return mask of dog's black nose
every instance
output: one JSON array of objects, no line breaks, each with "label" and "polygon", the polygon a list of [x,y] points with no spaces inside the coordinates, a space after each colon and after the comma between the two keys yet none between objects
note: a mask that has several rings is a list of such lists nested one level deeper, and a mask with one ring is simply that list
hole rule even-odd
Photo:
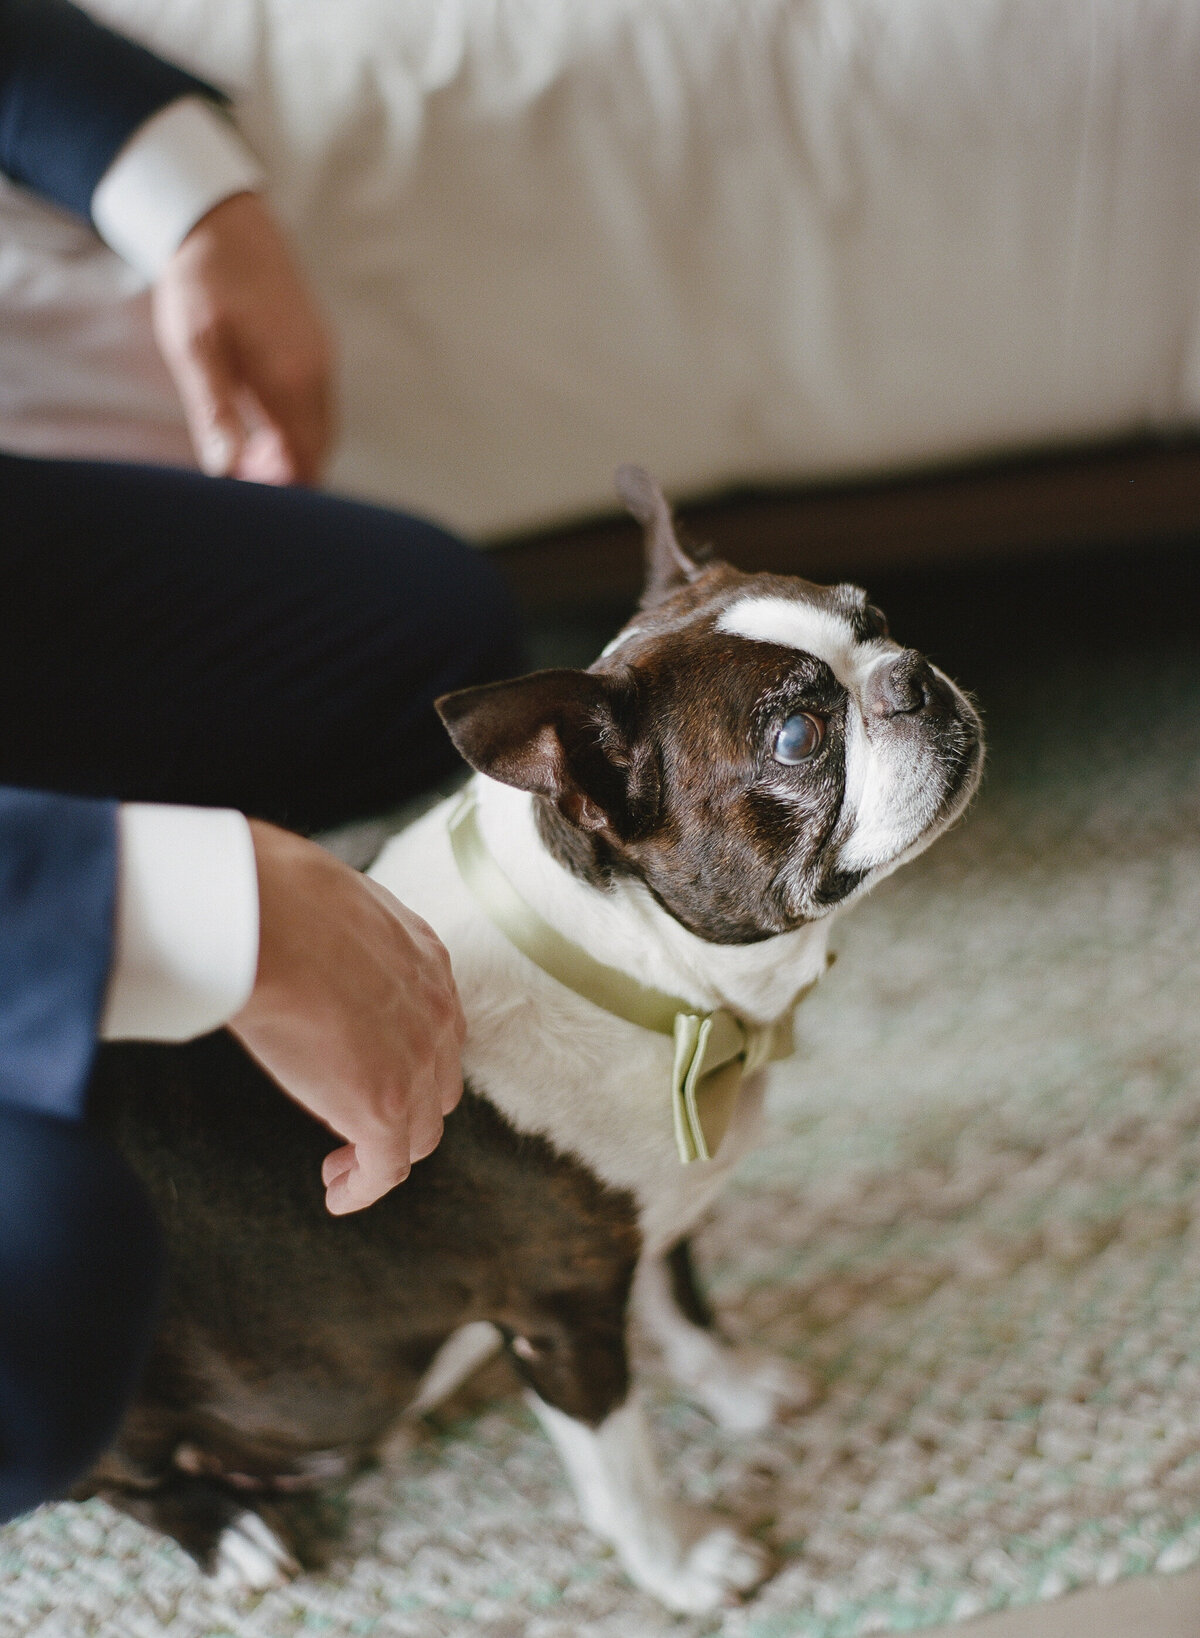
[{"label": "dog's black nose", "polygon": [[883,718],[901,715],[914,715],[942,702],[942,691],[932,668],[922,655],[914,650],[905,650],[878,665],[869,674],[865,689],[865,705],[869,714]]}]

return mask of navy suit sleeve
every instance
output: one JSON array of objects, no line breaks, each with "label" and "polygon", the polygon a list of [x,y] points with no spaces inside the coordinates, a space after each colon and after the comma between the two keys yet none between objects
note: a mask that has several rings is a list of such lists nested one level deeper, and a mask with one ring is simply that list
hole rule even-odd
[{"label": "navy suit sleeve", "polygon": [[104,801],[0,788],[0,1102],[64,1118],[81,1117],[112,954],[117,866],[116,804]]},{"label": "navy suit sleeve", "polygon": [[129,40],[101,26],[67,0],[0,0],[0,172],[71,211],[87,217],[95,188],[125,142],[153,113],[182,96],[198,94],[224,102],[218,91]]}]

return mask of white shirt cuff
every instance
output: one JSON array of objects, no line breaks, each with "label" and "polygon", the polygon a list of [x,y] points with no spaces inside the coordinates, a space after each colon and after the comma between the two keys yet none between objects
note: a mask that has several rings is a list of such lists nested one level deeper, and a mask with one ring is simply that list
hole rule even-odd
[{"label": "white shirt cuff", "polygon": [[203,1034],[225,1023],[248,1000],[256,978],[259,934],[257,874],[252,837],[246,818],[234,811],[126,803],[118,813],[118,873],[114,957],[101,1024],[102,1038],[180,1041]]},{"label": "white shirt cuff", "polygon": [[211,103],[198,95],[174,100],[141,125],[117,155],[92,194],[91,214],[98,233],[114,251],[152,281],[156,279],[191,228],[215,205],[237,193],[262,189],[265,178],[261,167],[228,120]]}]

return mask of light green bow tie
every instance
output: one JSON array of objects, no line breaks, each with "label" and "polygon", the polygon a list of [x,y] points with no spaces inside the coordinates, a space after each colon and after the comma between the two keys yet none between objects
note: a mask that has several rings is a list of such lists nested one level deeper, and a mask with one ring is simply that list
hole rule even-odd
[{"label": "light green bow tie", "polygon": [[816,979],[799,992],[785,1017],[770,1026],[749,1025],[724,1008],[701,1014],[682,999],[643,985],[616,969],[601,964],[547,923],[516,891],[486,847],[478,825],[474,793],[468,790],[449,818],[452,849],[462,879],[485,913],[510,942],[540,969],[588,1002],[634,1025],[674,1038],[671,1100],[676,1141],[681,1163],[710,1159],[717,1151],[735,1111],[742,1076],[768,1063],[793,1054],[792,1009],[813,989]]}]

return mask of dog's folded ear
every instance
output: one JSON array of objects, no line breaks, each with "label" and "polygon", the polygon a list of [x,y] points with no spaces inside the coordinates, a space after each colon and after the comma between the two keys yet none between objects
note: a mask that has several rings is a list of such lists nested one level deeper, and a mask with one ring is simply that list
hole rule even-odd
[{"label": "dog's folded ear", "polygon": [[643,527],[646,559],[646,579],[640,603],[641,608],[651,608],[682,586],[696,579],[704,570],[684,550],[678,541],[670,509],[659,483],[641,467],[627,464],[619,467],[615,475],[616,489],[623,503]]},{"label": "dog's folded ear", "polygon": [[509,681],[461,690],[438,699],[435,705],[458,751],[473,768],[493,779],[551,799],[567,819],[582,829],[625,840],[645,823],[654,805],[657,781],[652,753],[637,745],[631,730],[635,686],[622,676],[552,668]]}]

